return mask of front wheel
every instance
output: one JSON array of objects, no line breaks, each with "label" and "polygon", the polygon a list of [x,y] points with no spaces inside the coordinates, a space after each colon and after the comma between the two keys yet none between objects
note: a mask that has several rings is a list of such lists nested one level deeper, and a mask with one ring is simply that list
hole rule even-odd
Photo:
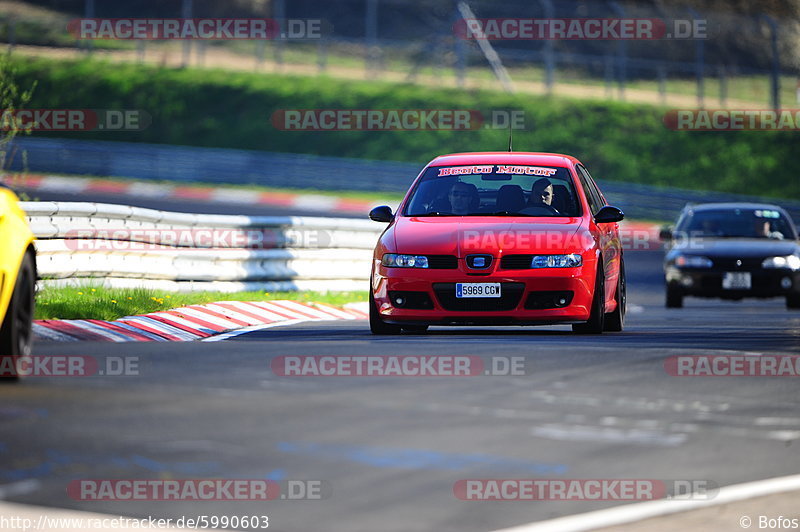
[{"label": "front wheel", "polygon": [[683,308],[683,295],[680,290],[680,289],[671,285],[667,285],[665,306],[668,308]]},{"label": "front wheel", "polygon": [[610,313],[605,314],[605,320],[604,331],[619,332],[623,331],[626,312],[626,284],[624,264],[621,258],[619,277],[615,295],[615,299],[617,303],[616,309]]},{"label": "front wheel", "polygon": [[32,330],[32,323],[34,312],[35,271],[33,258],[30,253],[26,253],[19,269],[12,297],[0,330],[0,373],[0,377],[16,381],[19,377],[17,369],[21,359],[27,358],[31,355],[33,337]]},{"label": "front wheel", "polygon": [[788,309],[800,309],[800,294],[791,294],[786,296],[786,305]]},{"label": "front wheel", "polygon": [[572,327],[573,332],[581,334],[602,334],[605,322],[605,294],[603,265],[602,258],[598,258],[597,275],[591,307],[591,313],[588,321],[584,323],[573,324]]},{"label": "front wheel", "polygon": [[401,333],[401,327],[396,325],[385,323],[381,318],[378,312],[375,301],[373,296],[371,287],[370,286],[369,303],[369,320],[371,333],[377,335],[395,335]]}]

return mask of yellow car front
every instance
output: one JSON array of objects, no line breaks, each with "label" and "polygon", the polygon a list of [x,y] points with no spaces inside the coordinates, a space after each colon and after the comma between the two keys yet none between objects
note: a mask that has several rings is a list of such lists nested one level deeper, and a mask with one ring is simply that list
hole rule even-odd
[{"label": "yellow car front", "polygon": [[16,364],[20,357],[29,356],[32,343],[32,325],[36,276],[35,251],[33,245],[34,237],[29,228],[23,211],[14,192],[4,186],[0,186],[0,324],[0,377],[16,378]]}]

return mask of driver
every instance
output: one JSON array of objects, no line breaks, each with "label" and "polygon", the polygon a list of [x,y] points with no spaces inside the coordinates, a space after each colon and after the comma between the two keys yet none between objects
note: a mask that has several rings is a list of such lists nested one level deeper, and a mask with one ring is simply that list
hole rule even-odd
[{"label": "driver", "polygon": [[453,184],[449,192],[448,197],[451,207],[452,214],[463,215],[468,214],[474,209],[473,205],[478,197],[477,191],[474,185],[460,181]]},{"label": "driver", "polygon": [[552,205],[553,197],[553,186],[551,181],[546,178],[541,178],[533,184],[528,204],[530,206],[545,206],[550,210],[558,212]]},{"label": "driver", "polygon": [[780,232],[771,230],[771,224],[768,220],[756,219],[755,224],[755,232],[757,237],[764,238],[777,239],[782,240],[785,236]]}]

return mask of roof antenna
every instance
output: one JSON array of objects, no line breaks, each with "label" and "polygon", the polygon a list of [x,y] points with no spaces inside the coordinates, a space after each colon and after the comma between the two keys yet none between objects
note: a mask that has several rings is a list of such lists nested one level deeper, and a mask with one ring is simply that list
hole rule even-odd
[{"label": "roof antenna", "polygon": [[508,148],[508,152],[512,152],[513,151],[512,146],[512,136],[513,130],[510,123],[509,124],[509,137]]}]

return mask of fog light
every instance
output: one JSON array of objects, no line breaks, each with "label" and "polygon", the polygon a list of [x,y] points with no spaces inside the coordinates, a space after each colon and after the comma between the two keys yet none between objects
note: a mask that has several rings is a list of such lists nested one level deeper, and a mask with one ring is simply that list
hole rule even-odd
[{"label": "fog light", "polygon": [[783,277],[781,281],[781,288],[789,290],[792,286],[792,282],[791,278],[787,277]]},{"label": "fog light", "polygon": [[395,306],[400,307],[404,305],[405,303],[406,302],[404,297],[400,296],[399,296],[395,298]]},{"label": "fog light", "polygon": [[690,287],[694,284],[693,281],[692,277],[688,276],[683,276],[681,280],[681,284],[686,287]]},{"label": "fog light", "polygon": [[557,300],[557,306],[559,307],[563,307],[567,305],[567,299],[563,297],[562,297]]}]

